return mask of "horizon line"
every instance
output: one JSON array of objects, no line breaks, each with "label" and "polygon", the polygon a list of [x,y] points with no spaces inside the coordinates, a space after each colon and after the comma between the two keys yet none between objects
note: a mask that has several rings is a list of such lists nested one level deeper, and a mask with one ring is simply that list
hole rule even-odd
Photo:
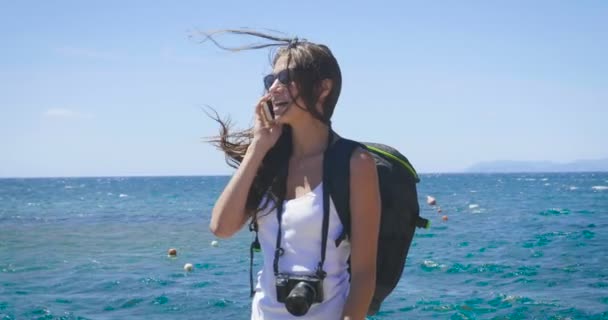
[{"label": "horizon line", "polygon": [[[166,175],[162,174],[148,175],[150,174],[140,175],[135,174],[131,175],[103,175],[61,176],[0,176],[0,180],[5,179],[5,180],[12,179],[81,179],[104,178],[175,178],[198,177],[231,177],[233,174],[184,174]],[[448,171],[426,172],[418,172],[419,175],[456,175],[479,174],[545,174],[568,173],[608,173],[608,170],[604,171],[590,170],[583,170],[581,171]]]}]

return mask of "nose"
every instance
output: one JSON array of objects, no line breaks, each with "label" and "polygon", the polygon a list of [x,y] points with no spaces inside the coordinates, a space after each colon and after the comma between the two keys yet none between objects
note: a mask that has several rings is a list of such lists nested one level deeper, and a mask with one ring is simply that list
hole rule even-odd
[{"label": "nose", "polygon": [[279,80],[277,79],[276,78],[268,90],[269,93],[276,93],[279,87],[280,89],[281,85],[281,84]]}]

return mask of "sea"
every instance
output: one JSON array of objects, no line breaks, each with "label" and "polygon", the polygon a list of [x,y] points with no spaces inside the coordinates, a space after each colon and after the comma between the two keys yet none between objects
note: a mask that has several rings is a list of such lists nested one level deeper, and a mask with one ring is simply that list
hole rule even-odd
[{"label": "sea", "polygon": [[[186,177],[116,177],[0,179],[0,319],[249,319],[251,302],[249,295],[249,246],[253,236],[246,227],[230,239],[216,239],[208,227],[212,208],[230,176],[190,176]],[[367,319],[608,319],[608,173],[513,173],[509,174],[422,174],[418,189],[421,215],[431,221],[431,228],[416,231],[401,281],[376,314]],[[256,271],[260,268],[261,257],[258,253],[254,262]],[[427,195],[436,198],[436,205],[427,204]],[[167,256],[170,248],[178,250],[175,257]],[[183,268],[189,262],[193,267],[190,272]]]}]

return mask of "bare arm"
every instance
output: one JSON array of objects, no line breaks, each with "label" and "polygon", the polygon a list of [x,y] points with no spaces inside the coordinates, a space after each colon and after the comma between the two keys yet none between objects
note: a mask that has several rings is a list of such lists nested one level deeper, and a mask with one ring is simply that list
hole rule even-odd
[{"label": "bare arm", "polygon": [[372,298],[376,282],[376,261],[381,205],[377,171],[374,160],[368,152],[361,150],[356,150],[353,155],[350,162],[351,179],[350,184],[351,232],[351,285],[349,295],[343,310],[343,318],[351,320],[365,319],[366,314]]},{"label": "bare arm", "polygon": [[246,211],[246,202],[248,194],[258,169],[264,156],[261,152],[255,152],[255,146],[251,145],[249,149],[244,158],[241,164],[218,199],[213,209],[210,224],[210,229],[215,236],[222,238],[226,238],[231,236],[240,230],[247,220],[249,215]]},{"label": "bare arm", "polygon": [[253,134],[253,139],[239,167],[218,199],[213,209],[209,227],[212,233],[217,236],[223,238],[229,237],[240,230],[247,220],[250,215],[246,211],[246,202],[251,186],[264,157],[270,148],[276,143],[282,132],[282,126],[271,123],[263,117],[262,105],[267,97],[266,95],[258,103],[256,108],[254,129]]}]

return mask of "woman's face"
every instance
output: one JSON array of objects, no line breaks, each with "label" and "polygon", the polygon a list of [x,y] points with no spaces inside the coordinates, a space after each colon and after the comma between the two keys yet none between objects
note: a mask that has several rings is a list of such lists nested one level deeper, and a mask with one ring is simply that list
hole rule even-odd
[{"label": "woman's face", "polygon": [[[299,106],[306,108],[303,100],[299,97],[298,88],[295,82],[289,80],[287,64],[287,56],[285,55],[279,57],[274,66],[273,71],[274,80],[268,89],[269,95],[274,107],[275,121],[284,124],[292,124],[303,117],[310,117],[310,114],[306,111],[296,106],[296,101]],[[292,62],[291,67],[294,67]],[[295,96],[296,100],[293,99]]]}]

